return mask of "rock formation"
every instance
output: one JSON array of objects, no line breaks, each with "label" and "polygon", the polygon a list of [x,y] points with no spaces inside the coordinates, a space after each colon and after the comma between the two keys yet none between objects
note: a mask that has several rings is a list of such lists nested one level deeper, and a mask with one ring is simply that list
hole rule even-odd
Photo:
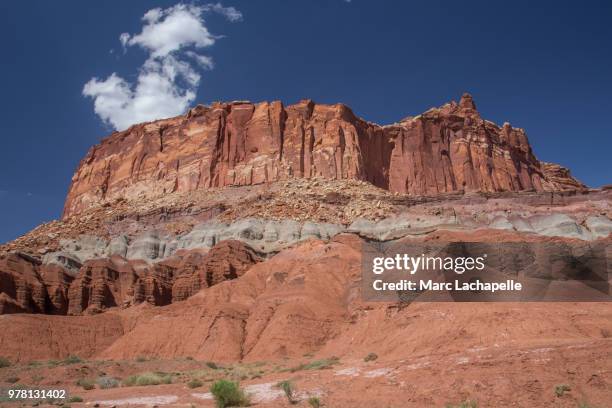
[{"label": "rock formation", "polygon": [[23,254],[17,253],[10,253],[0,257],[0,313],[30,312],[37,313],[44,313],[46,310],[46,304],[47,294],[39,273],[40,261]]},{"label": "rock formation", "polygon": [[[486,406],[549,406],[551,398],[577,406],[570,393],[562,400],[545,390],[567,382],[601,406],[608,406],[612,323],[610,306],[611,188],[589,189],[571,177],[567,168],[536,160],[524,131],[505,124],[501,127],[481,118],[470,96],[384,127],[357,118],[345,105],[318,105],[309,100],[285,107],[279,102],[252,104],[245,101],[196,107],[184,116],[138,125],[112,135],[91,149],[74,176],[62,219],[46,223],[0,248],[0,355],[13,364],[1,372],[4,384],[15,375],[40,387],[73,389],[80,379],[97,379],[98,388],[84,394],[87,405],[145,404],[146,385],[137,399],[130,388],[106,389],[100,379],[123,379],[145,371],[174,373],[165,391],[185,405],[202,405],[192,398],[209,399],[209,393],[185,392],[185,382],[198,377],[207,382],[226,377],[258,382],[247,387],[275,386],[280,372],[299,372],[300,394],[306,396],[308,380],[329,407],[382,406],[380,395],[393,396],[383,406],[444,406],[451,391],[473,396]],[[474,290],[375,293],[371,279],[393,279],[393,272],[377,275],[366,273],[377,256],[392,257],[394,253],[454,258],[467,270],[421,270],[419,277],[436,280],[493,283],[514,279],[532,284],[523,290],[493,295]],[[485,270],[467,269],[468,258],[487,257]],[[509,373],[518,373],[508,381],[487,383],[482,380]],[[54,361],[71,355],[94,361]],[[269,399],[259,406],[278,406],[279,400]],[[380,355],[374,362],[363,356]]]},{"label": "rock formation", "polygon": [[251,248],[238,241],[230,240],[222,242],[215,246],[206,254],[202,254],[196,251],[190,253],[186,256],[169,261],[170,265],[179,273],[172,287],[172,301],[184,300],[198,292],[200,289],[210,287],[223,281],[235,279],[241,276],[253,265],[262,260]]},{"label": "rock formation", "polygon": [[72,315],[95,314],[114,307],[125,307],[145,302],[152,305],[161,306],[188,298],[203,288],[212,286],[223,281],[237,278],[252,266],[263,259],[243,242],[229,240],[212,247],[208,252],[184,251],[176,256],[155,264],[150,264],[142,260],[129,260],[117,255],[85,261],[82,267],[73,275],[70,270],[54,262],[43,264],[40,260],[21,253],[11,253],[0,255],[0,314],[25,313],[66,314]]},{"label": "rock formation", "polygon": [[413,195],[428,195],[460,191],[516,191],[525,190],[552,191],[584,188],[582,184],[572,178],[567,170],[539,162],[534,155],[524,130],[505,124],[501,127],[481,118],[471,97],[466,93],[459,103],[452,102],[388,126],[380,126],[358,118],[345,104],[322,105],[306,100],[286,107],[279,101],[253,104],[248,102],[217,103],[210,106],[197,106],[183,116],[133,126],[124,131],[114,133],[89,151],[74,174],[64,210],[64,217],[68,217],[92,206],[122,198],[153,198],[171,192],[240,185],[249,185],[297,177],[301,178],[358,179],[391,191]]}]

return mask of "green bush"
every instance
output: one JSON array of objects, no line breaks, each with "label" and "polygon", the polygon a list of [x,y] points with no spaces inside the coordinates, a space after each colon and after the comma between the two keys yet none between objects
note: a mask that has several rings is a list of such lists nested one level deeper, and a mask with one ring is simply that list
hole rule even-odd
[{"label": "green bush", "polygon": [[55,367],[59,365],[60,365],[61,362],[56,360],[49,360],[45,363],[50,367]]},{"label": "green bush", "polygon": [[172,379],[171,375],[163,373],[154,373],[150,372],[141,374],[129,376],[122,382],[126,386],[142,386],[153,385],[168,384],[172,383]]},{"label": "green bush", "polygon": [[556,396],[558,397],[562,397],[565,393],[571,390],[570,386],[566,384],[559,384],[554,387],[554,391]]},{"label": "green bush", "polygon": [[298,402],[295,397],[295,392],[293,386],[293,385],[290,381],[286,380],[280,382],[276,384],[276,386],[282,389],[286,396],[289,403],[291,404],[295,404]]},{"label": "green bush", "polygon": [[83,402],[83,398],[79,396],[73,396],[69,398],[68,402],[71,403],[76,403]]},{"label": "green bush", "polygon": [[317,397],[311,397],[307,400],[309,405],[313,408],[319,408],[321,407],[321,403],[319,398]]},{"label": "green bush", "polygon": [[367,362],[373,361],[377,359],[378,357],[379,356],[375,353],[372,352],[370,353],[364,357],[364,361]]},{"label": "green bush", "polygon": [[211,361],[208,361],[204,364],[208,367],[215,370],[219,368],[217,364]]},{"label": "green bush", "polygon": [[77,385],[81,387],[85,390],[91,390],[95,388],[95,384],[93,380],[87,379],[79,379],[76,384]]},{"label": "green bush", "polygon": [[236,406],[241,407],[249,406],[250,402],[247,396],[240,388],[238,383],[225,380],[219,380],[212,385],[211,390],[215,400],[217,408],[236,407]]},{"label": "green bush", "polygon": [[143,356],[137,356],[135,359],[136,362],[146,362],[147,360],[147,358]]},{"label": "green bush", "polygon": [[11,366],[11,362],[6,358],[4,357],[0,357],[0,368],[3,368]]},{"label": "green bush", "polygon": [[107,376],[101,376],[103,377],[99,377],[96,381],[100,389],[107,389],[114,388],[118,387],[120,384],[119,380],[115,378]]},{"label": "green bush", "polygon": [[83,362],[83,360],[79,357],[75,355],[70,355],[63,360],[64,364],[74,364]]},{"label": "green bush", "polygon": [[194,388],[198,388],[202,386],[203,386],[203,382],[197,379],[191,379],[187,384],[188,387],[192,389]]},{"label": "green bush", "polygon": [[289,369],[292,372],[304,370],[313,370],[328,369],[339,362],[339,358],[333,357],[329,359],[316,360],[309,363],[305,363]]}]

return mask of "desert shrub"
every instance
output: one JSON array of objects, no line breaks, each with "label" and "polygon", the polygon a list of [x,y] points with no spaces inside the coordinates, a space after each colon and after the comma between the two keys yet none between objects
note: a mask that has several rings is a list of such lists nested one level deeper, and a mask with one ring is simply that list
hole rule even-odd
[{"label": "desert shrub", "polygon": [[203,386],[203,382],[197,379],[191,379],[187,384],[188,387],[192,389],[194,388],[198,388],[202,386]]},{"label": "desert shrub", "polygon": [[87,379],[79,379],[76,383],[76,385],[81,387],[85,390],[91,390],[95,388],[95,384],[93,380]]},{"label": "desert shrub", "polygon": [[319,398],[317,397],[311,397],[307,400],[309,405],[313,408],[319,408],[321,407],[321,403]]},{"label": "desert shrub", "polygon": [[0,357],[0,368],[3,368],[11,366],[11,362],[6,358],[4,357]]},{"label": "desert shrub", "polygon": [[10,376],[12,377],[8,377],[5,381],[8,383],[12,384],[16,383],[20,380],[19,378],[15,376]]},{"label": "desert shrub", "polygon": [[364,361],[367,362],[373,361],[377,359],[378,357],[379,356],[375,353],[371,352],[364,357]]},{"label": "desert shrub", "polygon": [[240,388],[238,383],[225,380],[219,380],[212,385],[211,390],[215,400],[217,408],[222,408],[238,406],[239,407],[249,406],[250,402],[246,394]]},{"label": "desert shrub", "polygon": [[246,367],[241,365],[237,365],[232,367],[225,370],[227,376],[233,380],[238,382],[244,380],[250,379],[252,373],[249,367]]},{"label": "desert shrub", "polygon": [[559,384],[554,387],[554,392],[557,397],[561,397],[567,392],[571,390],[570,386],[566,384]]},{"label": "desert shrub", "polygon": [[79,396],[71,396],[68,401],[70,403],[76,403],[83,402],[83,398]]},{"label": "desert shrub", "polygon": [[172,383],[172,379],[171,375],[163,373],[159,373],[147,372],[149,373],[144,373],[127,377],[123,382],[124,385],[129,386],[142,386],[153,385],[168,384]]},{"label": "desert shrub", "polygon": [[135,359],[136,362],[146,362],[147,360],[147,358],[143,356],[137,356]]},{"label": "desert shrub", "polygon": [[277,387],[282,389],[287,399],[290,404],[295,404],[299,401],[295,398],[295,391],[293,385],[290,381],[286,380],[280,382],[276,384]]},{"label": "desert shrub", "polygon": [[304,370],[313,370],[328,369],[339,362],[339,358],[333,357],[329,359],[316,360],[309,363],[305,363],[289,369],[292,372]]},{"label": "desert shrub", "polygon": [[219,368],[217,364],[211,361],[207,361],[206,363],[205,361],[205,365],[210,368],[215,370]]},{"label": "desert shrub", "polygon": [[99,377],[96,381],[100,389],[107,389],[114,388],[118,387],[120,384],[119,380],[115,378],[107,376],[101,376],[103,377]]},{"label": "desert shrub", "polygon": [[63,360],[64,364],[72,364],[81,363],[83,360],[79,357],[75,355],[70,355]]},{"label": "desert shrub", "polygon": [[55,367],[59,365],[60,365],[61,362],[57,360],[48,360],[46,363],[48,367]]},{"label": "desert shrub", "polygon": [[446,405],[446,408],[477,408],[477,403],[474,401],[464,401],[457,405],[449,404]]}]

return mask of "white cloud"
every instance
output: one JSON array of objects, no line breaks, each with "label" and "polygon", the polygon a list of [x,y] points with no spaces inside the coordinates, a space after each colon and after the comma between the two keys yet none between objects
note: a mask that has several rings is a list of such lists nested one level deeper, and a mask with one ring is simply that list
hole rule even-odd
[{"label": "white cloud", "polygon": [[122,33],[120,36],[120,41],[122,45],[124,48],[126,47],[128,42],[130,38],[130,37],[129,33]]},{"label": "white cloud", "polygon": [[234,7],[225,7],[220,3],[213,4],[209,4],[202,7],[208,11],[212,11],[224,15],[229,21],[233,22],[242,21],[243,17],[242,13]]},{"label": "white cloud", "polygon": [[243,15],[233,7],[224,7],[220,3],[197,6],[180,3],[167,9],[155,8],[147,11],[142,18],[144,24],[140,33],[136,34],[122,33],[119,38],[124,50],[135,45],[143,49],[148,53],[148,58],[139,70],[137,80],[133,85],[114,72],[105,79],[93,78],[84,85],[83,95],[94,99],[94,111],[104,121],[118,130],[122,130],[135,123],[179,115],[194,101],[200,80],[200,75],[195,68],[212,69],[214,65],[212,58],[193,50],[212,46],[218,38],[209,32],[203,17],[204,12],[213,12],[221,14],[230,21],[240,21]]},{"label": "white cloud", "polygon": [[214,63],[211,57],[203,55],[198,54],[192,51],[187,51],[186,54],[188,56],[195,60],[198,64],[198,65],[204,69],[209,69],[209,70],[214,68]]},{"label": "white cloud", "polygon": [[145,24],[141,33],[134,35],[127,35],[121,34],[120,40],[129,46],[137,45],[149,51],[152,57],[163,57],[184,47],[192,45],[199,48],[207,47],[213,45],[216,39],[208,30],[202,18],[203,6],[178,4],[167,9],[151,9],[143,17]]}]

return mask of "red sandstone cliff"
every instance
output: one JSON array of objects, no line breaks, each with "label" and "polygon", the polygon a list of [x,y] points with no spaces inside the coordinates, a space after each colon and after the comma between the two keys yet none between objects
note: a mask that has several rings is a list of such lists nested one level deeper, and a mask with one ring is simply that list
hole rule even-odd
[{"label": "red sandstone cliff", "polygon": [[137,260],[127,260],[119,256],[90,260],[84,263],[76,275],[69,274],[64,268],[54,264],[42,264],[38,259],[19,252],[0,254],[0,314],[23,313],[38,313],[66,315],[95,314],[113,307],[124,307],[145,302],[153,305],[160,306],[186,299],[204,288],[213,286],[221,282],[238,278],[262,259],[254,250],[239,241],[227,240],[217,244],[206,253],[188,252],[156,264],[151,264]]},{"label": "red sandstone cliff", "polygon": [[298,177],[350,178],[368,181],[377,186],[396,192],[421,195],[458,191],[514,191],[525,190],[552,191],[585,187],[561,167],[541,163],[535,158],[524,131],[506,124],[501,127],[481,118],[470,95],[465,94],[459,103],[452,102],[392,125],[380,126],[356,117],[346,105],[320,105],[307,100],[286,107],[281,102],[261,103],[235,102],[196,107],[183,116],[133,126],[125,131],[115,133],[90,149],[74,175],[64,208],[64,218],[88,207],[118,198],[153,198],[169,192],[235,185],[247,185]]}]

